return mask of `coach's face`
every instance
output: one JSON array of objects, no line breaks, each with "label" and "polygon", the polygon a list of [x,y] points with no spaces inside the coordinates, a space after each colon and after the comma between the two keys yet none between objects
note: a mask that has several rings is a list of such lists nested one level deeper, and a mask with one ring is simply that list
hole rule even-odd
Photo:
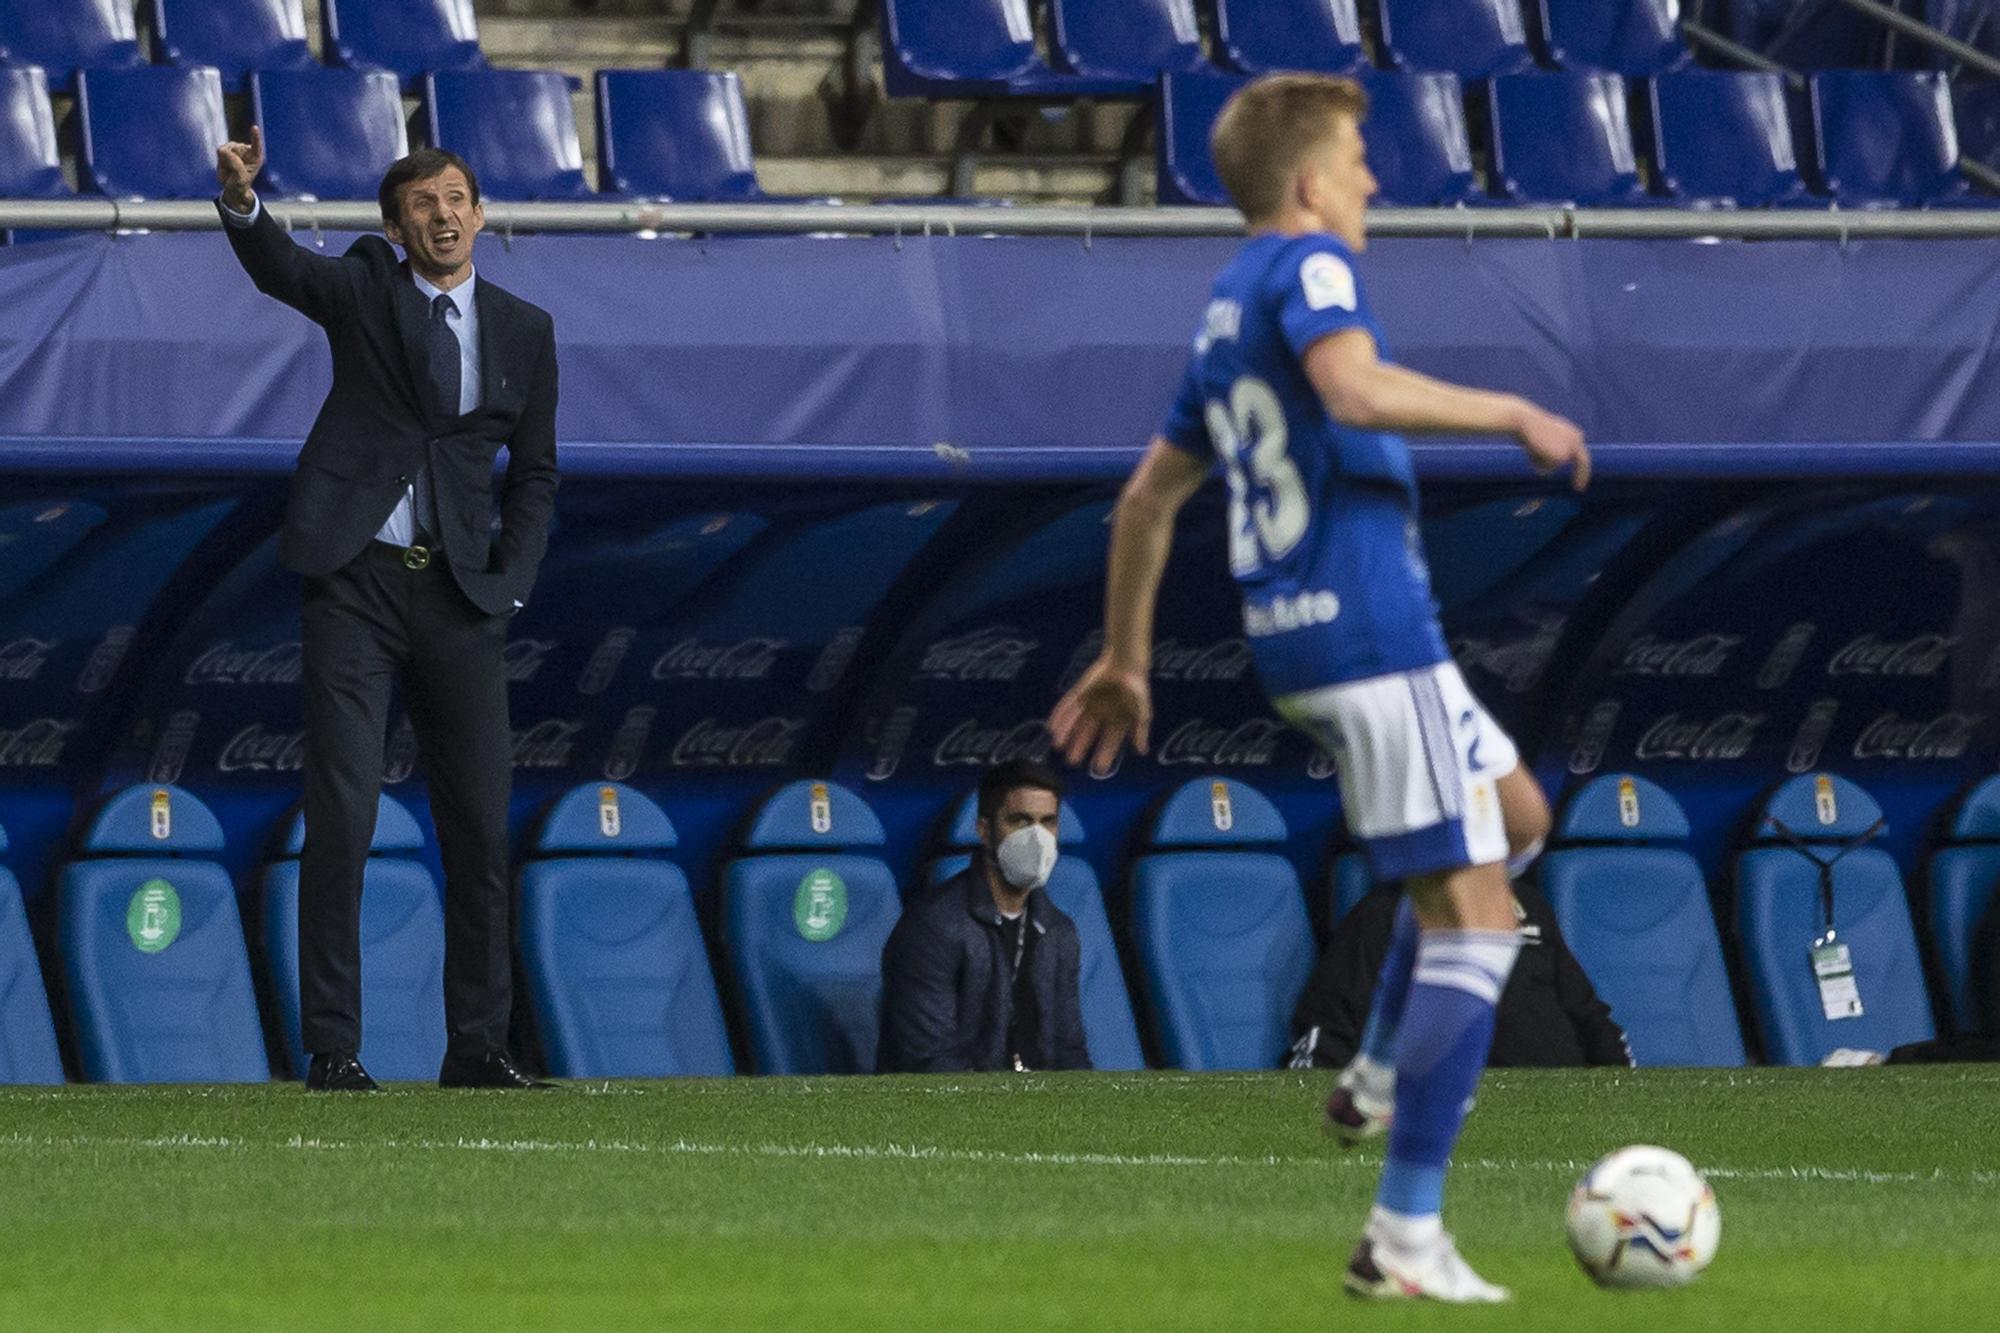
[{"label": "coach's face", "polygon": [[398,221],[385,224],[387,239],[404,247],[413,269],[429,280],[457,275],[471,263],[473,239],[484,225],[483,206],[473,199],[471,187],[463,172],[454,165],[433,176],[410,182],[399,188]]},{"label": "coach's face", "polygon": [[1324,230],[1343,239],[1356,253],[1366,249],[1366,208],[1380,186],[1366,163],[1365,143],[1358,124],[1351,116],[1340,116],[1334,132],[1309,155],[1301,184],[1307,206]]}]

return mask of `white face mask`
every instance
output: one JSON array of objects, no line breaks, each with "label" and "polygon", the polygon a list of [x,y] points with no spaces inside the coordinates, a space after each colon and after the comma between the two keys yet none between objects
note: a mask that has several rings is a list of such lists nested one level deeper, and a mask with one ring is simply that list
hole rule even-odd
[{"label": "white face mask", "polygon": [[996,860],[1003,879],[1016,890],[1026,892],[1041,888],[1046,884],[1058,858],[1057,840],[1050,831],[1038,825],[1030,825],[1007,835],[996,848]]}]

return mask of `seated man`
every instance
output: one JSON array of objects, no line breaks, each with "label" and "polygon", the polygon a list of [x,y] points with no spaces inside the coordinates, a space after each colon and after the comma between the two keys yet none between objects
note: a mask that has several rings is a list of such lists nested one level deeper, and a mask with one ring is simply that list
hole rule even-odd
[{"label": "seated man", "polygon": [[1013,761],[989,769],[980,782],[977,800],[979,849],[967,869],[928,893],[914,894],[884,949],[882,1017],[878,1067],[881,1072],[914,1072],[1089,1069],[1079,1001],[1079,941],[1074,923],[1041,892],[1056,862],[1061,780],[1037,762]]},{"label": "seated man", "polygon": [[[1500,997],[1489,1066],[1632,1065],[1632,1058],[1623,1032],[1562,939],[1547,899],[1527,880],[1513,884],[1522,948],[1518,961]],[[1394,885],[1372,889],[1338,924],[1295,1009],[1293,1027],[1296,1039],[1289,1064],[1292,1068],[1345,1067],[1358,1047],[1389,941],[1400,895]]]}]

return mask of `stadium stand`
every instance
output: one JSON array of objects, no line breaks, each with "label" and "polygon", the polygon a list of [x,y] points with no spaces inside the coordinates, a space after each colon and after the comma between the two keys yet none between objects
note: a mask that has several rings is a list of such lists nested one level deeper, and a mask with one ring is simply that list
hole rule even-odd
[{"label": "stadium stand", "polygon": [[329,61],[354,68],[390,70],[402,79],[406,89],[413,89],[422,75],[436,71],[477,69],[486,63],[478,42],[478,30],[471,0],[322,0],[323,48]]},{"label": "stadium stand", "polygon": [[532,858],[520,871],[520,951],[549,1073],[576,1078],[729,1075],[735,1069],[718,995],[686,875],[660,855],[679,841],[671,822],[657,804],[629,786],[604,783],[578,787],[557,800],[534,835]]},{"label": "stadium stand", "polygon": [[89,1082],[264,1082],[270,1075],[234,887],[225,869],[212,858],[224,849],[224,832],[209,808],[182,787],[130,787],[113,795],[89,824],[73,861],[62,869],[57,887],[57,946],[80,1072]]},{"label": "stadium stand", "polygon": [[[72,193],[64,179],[44,71],[36,67],[0,69],[0,196],[29,199],[67,197]],[[0,240],[15,240],[11,231],[0,228]]]},{"label": "stadium stand", "polygon": [[[61,1084],[64,1077],[46,992],[18,882],[7,867],[0,864],[0,1084]],[[6,830],[0,827],[0,854],[7,850]]]},{"label": "stadium stand", "polygon": [[1100,84],[1098,95],[1107,95],[1122,83],[1125,95],[1136,97],[1148,93],[1158,75],[1208,67],[1202,52],[1200,31],[1192,0],[1048,0],[1051,41],[1059,67],[1068,73]]},{"label": "stadium stand", "polygon": [[1951,816],[1943,844],[1932,853],[1927,868],[1929,931],[1944,990],[1949,1021],[1958,1036],[1980,1034],[1988,1018],[1981,1011],[1981,983],[1992,984],[1982,973],[1978,947],[1989,931],[2000,930],[1996,904],[2000,904],[2000,778],[1990,778],[1974,786]]},{"label": "stadium stand", "polygon": [[1494,133],[1493,165],[1496,193],[1523,202],[1570,203],[1592,206],[1646,203],[1627,113],[1624,79],[1615,74],[1592,72],[1510,74],[1490,81],[1487,101]]},{"label": "stadium stand", "polygon": [[[447,1048],[443,1002],[444,922],[438,887],[427,868],[415,858],[425,848],[424,834],[406,807],[385,794],[381,798],[363,881],[360,922],[362,968],[361,1058],[378,1079],[435,1080]],[[298,931],[300,865],[305,829],[304,814],[295,814],[286,825],[281,857],[266,867],[262,881],[262,936],[271,997],[279,1020],[280,1038],[294,1077],[304,1078],[309,1060],[301,1039]]]},{"label": "stadium stand", "polygon": [[565,75],[550,71],[481,69],[430,73],[424,76],[424,103],[430,143],[456,151],[472,165],[479,178],[482,196],[500,200],[551,200],[588,198],[592,194],[585,176],[573,108]]},{"label": "stadium stand", "polygon": [[1228,205],[1228,195],[1216,173],[1208,140],[1215,120],[1229,96],[1247,81],[1246,77],[1208,71],[1164,74],[1159,81],[1157,147],[1157,197],[1161,203]]},{"label": "stadium stand", "polygon": [[1351,851],[1338,854],[1331,860],[1328,876],[1328,926],[1336,925],[1373,886],[1373,880],[1364,853]]},{"label": "stadium stand", "polygon": [[304,70],[316,64],[307,40],[304,13],[300,0],[148,0],[156,56],[161,62],[181,66],[209,66],[219,70],[227,92],[242,92],[251,71]]},{"label": "stadium stand", "polygon": [[599,188],[607,193],[650,198],[708,202],[746,202],[765,198],[756,178],[748,118],[739,77],[735,73],[682,70],[602,70],[595,74]]},{"label": "stadium stand", "polygon": [[[1735,858],[1736,936],[1750,980],[1752,1005],[1768,1062],[1793,1065],[1817,1064],[1838,1047],[1884,1052],[1936,1036],[1924,976],[1901,876],[1892,857],[1878,848],[1862,845],[1883,819],[1879,803],[1852,782],[1830,774],[1807,774],[1785,781],[1764,803],[1756,820],[1754,844]],[[1828,1018],[1827,1009],[1839,1010],[1839,996],[1823,997],[1807,950],[1827,932],[1821,863],[1831,861],[1832,926],[1849,952],[1860,1012]],[[1780,825],[1809,850],[1787,845]]]},{"label": "stadium stand", "polygon": [[262,70],[250,75],[251,116],[264,132],[266,160],[258,188],[279,197],[334,200],[375,198],[383,171],[410,150],[397,78],[386,71],[315,68],[298,70]]},{"label": "stadium stand", "polygon": [[872,851],[887,841],[881,822],[860,798],[836,783],[799,780],[783,786],[759,807],[741,841],[741,855],[724,866],[722,889],[723,939],[728,974],[755,1072],[770,1074],[863,1073],[875,1069],[880,1018],[881,952],[900,913],[900,896],[890,868]]},{"label": "stadium stand", "polygon": [[1383,51],[1391,68],[1413,71],[1449,71],[1464,79],[1480,79],[1532,69],[1534,62],[1519,0],[1380,0],[1379,20]]},{"label": "stadium stand", "polygon": [[82,136],[82,164],[91,187],[112,198],[206,199],[216,195],[215,149],[228,138],[220,76],[213,68],[93,69],[78,74],[77,104]]},{"label": "stadium stand", "polygon": [[1661,188],[1677,202],[1696,205],[1777,206],[1814,203],[1802,178],[1782,77],[1772,73],[1689,70],[1658,76],[1649,86],[1654,159]]},{"label": "stadium stand", "polygon": [[1314,962],[1315,950],[1299,879],[1290,862],[1267,848],[1286,839],[1285,820],[1266,797],[1240,782],[1206,776],[1186,783],[1169,795],[1150,825],[1146,850],[1131,870],[1132,933],[1161,1049],[1170,1065],[1189,1070],[1274,1068],[1289,1044],[1289,1014]]},{"label": "stadium stand", "polygon": [[1242,74],[1259,74],[1288,70],[1307,70],[1347,74],[1363,69],[1368,60],[1356,0],[1215,0],[1216,62]]},{"label": "stadium stand", "polygon": [[881,0],[884,81],[890,95],[940,98],[1059,97],[1071,95],[1077,81],[1054,71],[1036,50],[1034,17],[1026,0],[978,0],[956,7],[939,6],[927,0]]},{"label": "stadium stand", "polygon": [[[1143,1050],[1096,872],[1078,852],[1086,837],[1083,825],[1073,808],[1064,802],[1059,822],[1058,845],[1069,850],[1060,857],[1044,890],[1049,900],[1071,918],[1078,932],[1080,1009],[1093,1068],[1130,1070],[1144,1068]],[[976,792],[967,795],[957,807],[944,846],[953,850],[933,861],[926,878],[934,886],[959,873],[971,863],[970,851],[978,846]]]},{"label": "stadium stand", "polygon": [[1949,85],[1942,74],[1933,72],[1882,72],[1842,70],[1816,74],[1809,83],[1818,158],[1828,191],[1843,205],[1868,207],[1927,206],[1959,201],[1968,195],[1968,186],[1958,167],[1958,146]]},{"label": "stadium stand", "polygon": [[1370,118],[1364,132],[1368,162],[1381,187],[1376,202],[1384,205],[1422,207],[1484,202],[1477,180],[1466,124],[1462,89],[1457,76],[1447,73],[1396,74],[1368,72],[1363,79],[1370,101]]},{"label": "stadium stand", "polygon": [[1680,0],[1535,0],[1549,57],[1562,68],[1614,72],[1629,78],[1658,74],[1687,64],[1690,57],[1679,32]]},{"label": "stadium stand", "polygon": [[51,90],[66,93],[73,90],[78,69],[120,69],[141,66],[145,60],[138,44],[133,6],[121,0],[87,0],[83,3],[11,3],[0,6],[0,65],[36,65],[44,69]]},{"label": "stadium stand", "polygon": [[1540,859],[1535,872],[1564,938],[1628,1038],[1636,1062],[1643,1066],[1737,1066],[1745,1063],[1745,1050],[1704,877],[1684,845],[1691,829],[1682,808],[1667,792],[1646,778],[1609,774],[1586,783],[1567,802],[1554,830],[1554,846]]}]

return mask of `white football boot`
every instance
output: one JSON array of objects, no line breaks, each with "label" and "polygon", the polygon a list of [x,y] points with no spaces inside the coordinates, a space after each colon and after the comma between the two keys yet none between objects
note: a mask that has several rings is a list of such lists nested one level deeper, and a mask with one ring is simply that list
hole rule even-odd
[{"label": "white football boot", "polygon": [[1384,1134],[1392,1120],[1395,1076],[1393,1069],[1377,1065],[1365,1055],[1357,1054],[1341,1072],[1325,1106],[1323,1125],[1325,1132],[1349,1148]]},{"label": "white football boot", "polygon": [[1480,1277],[1458,1253],[1450,1236],[1440,1233],[1430,1243],[1407,1252],[1365,1235],[1353,1254],[1343,1279],[1346,1292],[1362,1298],[1425,1300],[1458,1304],[1504,1303],[1511,1299],[1511,1292]]}]

